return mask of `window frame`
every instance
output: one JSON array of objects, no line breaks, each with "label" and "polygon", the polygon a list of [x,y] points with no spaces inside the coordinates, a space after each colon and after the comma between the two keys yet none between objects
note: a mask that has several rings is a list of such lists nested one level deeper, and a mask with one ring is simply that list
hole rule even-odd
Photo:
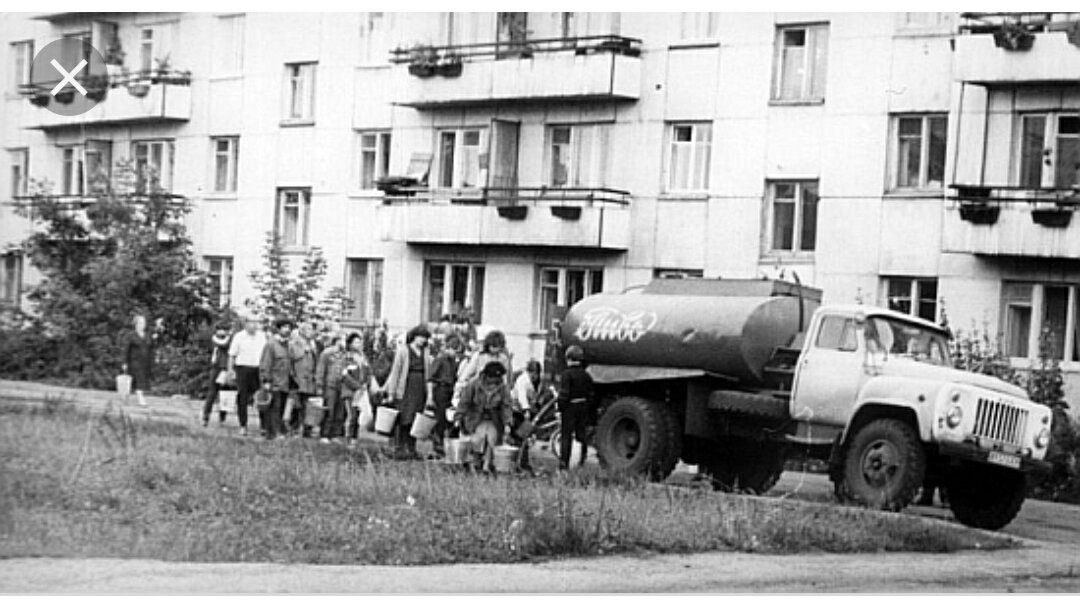
[{"label": "window frame", "polygon": [[[711,184],[713,133],[713,121],[678,121],[676,122],[667,122],[666,131],[665,159],[663,173],[663,193],[708,193]],[[687,188],[679,188],[675,186],[676,170],[676,146],[689,148],[689,171]],[[691,128],[691,141],[677,141],[675,136],[677,128]],[[699,162],[699,156],[704,148],[705,158],[704,163]],[[703,172],[696,175],[696,171],[699,166],[703,166]],[[700,137],[703,130],[706,137],[703,141]]]},{"label": "window frame", "polygon": [[[28,147],[18,147],[16,148],[8,148],[8,164],[9,192],[12,198],[28,195],[28,191],[30,156],[30,151]],[[17,167],[20,173],[18,177],[15,176],[15,171]]]},{"label": "window frame", "polygon": [[[357,173],[355,185],[360,191],[372,191],[377,190],[377,183],[379,179],[389,175],[393,139],[392,130],[384,129],[356,130],[357,159],[355,164]],[[368,178],[365,161],[365,153],[374,153],[373,162],[374,173]],[[375,143],[372,147],[365,146],[365,137],[372,137]]]},{"label": "window frame", "polygon": [[[898,113],[890,115],[890,152],[888,187],[887,191],[893,193],[941,193],[945,188],[946,163],[948,159],[948,114],[943,112],[929,112],[927,113]],[[902,176],[901,165],[903,161],[902,146],[901,120],[919,119],[919,173],[916,185],[901,185]],[[929,178],[931,161],[931,135],[933,120],[943,120],[945,139],[941,151],[942,178],[939,185],[932,185]]]},{"label": "window frame", "polygon": [[[239,135],[218,135],[210,137],[211,147],[211,157],[210,184],[209,189],[212,195],[219,196],[234,196],[238,191],[238,171]],[[225,156],[227,173],[225,189],[218,189],[218,176],[219,162]],[[228,142],[228,149],[224,155],[218,148],[219,142]]]},{"label": "window frame", "polygon": [[[609,123],[556,123],[546,124],[543,173],[544,182],[547,186],[558,189],[569,188],[600,188],[606,186],[609,171],[607,150],[610,133]],[[567,160],[566,183],[555,184],[555,144],[566,149]],[[569,132],[569,141],[565,143],[555,143],[555,134],[557,130],[565,130]]]},{"label": "window frame", "polygon": [[[550,309],[557,307],[567,308],[585,297],[603,292],[604,283],[604,269],[603,265],[573,266],[539,265],[537,269],[537,282],[535,313],[535,324],[539,330],[548,329],[552,318]],[[578,272],[583,273],[583,288],[586,293],[580,298],[571,301],[569,280],[571,272]],[[550,291],[553,287],[555,291],[555,302],[547,307],[545,292]],[[545,275],[555,275],[554,283],[545,282]]]},{"label": "window frame", "polygon": [[59,182],[62,195],[78,197],[85,195],[85,172],[84,151],[82,142],[77,144],[60,145],[61,157],[61,177]]},{"label": "window frame", "polygon": [[[20,307],[23,289],[22,284],[24,269],[23,254],[15,252],[0,253],[0,306],[5,306]],[[8,261],[12,260],[13,271],[8,265]]]},{"label": "window frame", "polygon": [[[1002,281],[1000,296],[1001,310],[999,321],[1003,336],[1002,349],[1010,359],[1017,360],[1036,361],[1039,356],[1039,339],[1042,328],[1046,320],[1046,288],[1066,288],[1064,335],[1065,339],[1061,343],[1062,353],[1058,360],[1064,363],[1074,364],[1080,361],[1080,339],[1075,331],[1080,327],[1080,284],[1072,282],[1041,282],[1007,279]],[[1026,339],[1020,342],[1013,342],[1012,307],[1028,310],[1028,333]],[[1029,287],[1026,297],[1008,291],[1010,286]],[[1014,345],[1021,344],[1027,352],[1026,356],[1017,356],[1012,354]]]},{"label": "window frame", "polygon": [[[815,178],[781,178],[766,180],[765,209],[766,215],[763,223],[766,229],[764,236],[763,257],[811,257],[816,253],[817,230],[818,222],[817,217],[820,213],[821,194],[820,189],[820,180]],[[795,187],[794,210],[792,221],[792,249],[778,249],[775,242],[776,214],[774,209],[776,201],[776,187],[780,184],[790,184]],[[813,185],[815,189],[814,230],[814,246],[810,249],[801,249],[803,244],[803,224],[805,210],[803,192],[808,185]]]},{"label": "window frame", "polygon": [[[481,324],[484,307],[484,298],[487,278],[486,263],[481,261],[476,262],[452,260],[427,260],[424,266],[424,277],[422,301],[422,316],[435,323],[445,315],[456,316],[452,311],[454,299],[453,278],[453,269],[458,268],[466,268],[466,290],[464,298],[469,304],[462,306],[461,313],[467,308],[471,310],[473,324]],[[442,267],[442,290],[438,313],[433,313],[434,281],[435,267]]]},{"label": "window frame", "polygon": [[[154,52],[157,41],[156,39],[157,35],[154,27],[141,27],[139,30],[139,71],[142,73],[148,73],[154,70]],[[145,35],[147,32],[151,33],[149,37]]]},{"label": "window frame", "polygon": [[[213,35],[214,56],[211,66],[211,77],[226,77],[237,76],[243,74],[244,54],[244,41],[246,30],[246,13],[241,13],[215,15],[215,25]],[[226,30],[226,23],[231,24],[228,40],[223,35]],[[228,62],[224,59],[229,56]]]},{"label": "window frame", "polygon": [[[1014,173],[1014,181],[1017,186],[1029,188],[1041,188],[1058,189],[1058,166],[1060,134],[1060,119],[1065,118],[1072,118],[1080,120],[1080,111],[1043,110],[1018,112],[1016,115],[1014,152],[1016,160],[1012,162]],[[1040,160],[1036,163],[1039,167],[1039,182],[1034,185],[1025,183],[1025,143],[1024,136],[1026,120],[1037,117],[1045,121],[1042,134],[1042,148]],[[1068,137],[1078,139],[1077,144],[1080,145],[1080,132]],[[1074,185],[1080,184],[1080,171],[1075,178]],[[1050,165],[1045,164],[1047,157],[1051,158]]]},{"label": "window frame", "polygon": [[[484,184],[481,177],[481,167],[480,156],[487,152],[487,143],[489,135],[488,128],[483,126],[447,128],[436,130],[436,144],[435,163],[437,171],[435,181],[437,189],[452,190],[472,190],[482,188]],[[475,176],[477,183],[468,185],[463,177],[464,173],[459,162],[463,157],[463,152],[466,148],[475,146],[465,144],[464,140],[466,135],[474,132],[478,133],[478,141],[475,145],[477,159]],[[446,159],[443,142],[445,135],[454,133],[454,145],[451,158],[449,185],[446,176]]]},{"label": "window frame", "polygon": [[[284,252],[301,252],[307,250],[310,246],[311,198],[312,191],[310,187],[279,187],[275,198],[274,231],[278,238]],[[284,227],[286,223],[286,210],[292,205],[288,197],[296,194],[296,204],[297,216],[295,229],[297,241],[288,241],[285,237]]]},{"label": "window frame", "polygon": [[720,13],[712,12],[681,12],[679,18],[678,43],[674,46],[683,45],[688,43],[714,41],[719,37]]},{"label": "window frame", "polygon": [[[11,57],[12,77],[11,82],[13,94],[18,94],[23,86],[31,83],[31,71],[34,54],[35,44],[34,39],[26,39],[22,40],[16,40],[9,43],[9,49],[11,53]],[[24,49],[27,53],[25,57],[20,54]]]},{"label": "window frame", "polygon": [[[385,271],[385,263],[383,258],[351,258],[346,258],[345,267],[345,294],[353,303],[348,318],[349,322],[367,323],[376,322],[382,320],[383,282]],[[354,269],[362,264],[364,268],[364,291],[358,304],[358,293],[353,291],[353,283]]]},{"label": "window frame", "polygon": [[[285,63],[284,91],[282,125],[312,125],[315,121],[315,94],[317,82],[317,61],[302,61]],[[307,87],[302,89],[299,99],[301,103],[301,111],[297,115],[297,94],[294,87],[297,82]]]},{"label": "window frame", "polygon": [[170,139],[139,139],[130,141],[130,154],[136,173],[136,192],[146,192],[146,184],[139,168],[139,149],[145,147],[147,151],[146,157],[148,165],[152,165],[153,150],[156,146],[161,145],[161,167],[158,171],[158,185],[164,191],[172,192],[175,146],[174,141]]},{"label": "window frame", "polygon": [[[218,299],[218,304],[220,308],[226,308],[231,307],[233,278],[234,274],[234,258],[231,256],[222,256],[208,255],[203,257],[204,270],[217,281]],[[220,264],[220,270],[215,272],[215,263]]]},{"label": "window frame", "polygon": [[[819,104],[824,102],[827,88],[828,45],[830,26],[828,22],[781,24],[776,26],[776,35],[774,44],[773,75],[770,96],[770,104]],[[785,34],[797,30],[804,30],[804,55],[802,63],[802,77],[797,95],[790,97],[784,95]],[[815,94],[814,87],[815,79],[820,76],[820,94]],[[817,58],[820,54],[822,63],[817,65]]]},{"label": "window frame", "polygon": [[[899,312],[936,323],[940,321],[941,314],[940,298],[940,280],[935,276],[882,275],[881,280],[881,287],[880,294],[881,306]],[[933,282],[935,291],[933,304],[934,316],[931,320],[920,315],[921,306],[924,300],[924,289],[929,282]],[[907,297],[896,296],[900,300],[907,300],[909,307],[907,311],[894,306],[892,301],[894,297],[890,295],[890,284],[907,284]]]}]

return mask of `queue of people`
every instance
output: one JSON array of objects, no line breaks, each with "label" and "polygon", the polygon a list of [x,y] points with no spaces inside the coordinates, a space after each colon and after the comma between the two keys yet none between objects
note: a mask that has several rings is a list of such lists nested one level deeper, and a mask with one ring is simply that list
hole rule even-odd
[{"label": "queue of people", "polygon": [[[491,330],[478,342],[471,327],[442,323],[433,334],[425,324],[412,328],[394,346],[385,330],[319,333],[317,325],[307,321],[298,326],[287,317],[274,320],[268,333],[263,333],[257,320],[248,316],[239,331],[231,333],[228,325],[218,325],[212,338],[210,388],[202,410],[202,425],[207,427],[221,390],[236,386],[236,415],[241,436],[248,436],[248,407],[257,402],[261,435],[268,440],[282,437],[319,438],[321,442],[354,445],[362,429],[371,429],[372,417],[362,419],[366,408],[375,416],[383,409],[395,409],[396,419],[390,437],[396,458],[419,459],[412,427],[422,413],[435,422],[430,434],[433,459],[445,456],[447,438],[469,439],[479,468],[491,471],[495,449],[504,443],[520,448],[518,467],[531,472],[527,442],[540,395],[545,389],[540,362],[531,359],[517,376],[502,331]],[[585,458],[586,427],[594,419],[588,410],[595,408],[591,380],[583,367],[581,349],[572,345],[566,354],[568,367],[559,389],[558,408],[562,416],[562,440],[559,453],[560,468],[569,466],[572,438],[582,443],[581,458]],[[303,421],[309,405],[322,403],[322,419],[317,427]],[[218,422],[226,422],[226,409],[219,407]]]}]

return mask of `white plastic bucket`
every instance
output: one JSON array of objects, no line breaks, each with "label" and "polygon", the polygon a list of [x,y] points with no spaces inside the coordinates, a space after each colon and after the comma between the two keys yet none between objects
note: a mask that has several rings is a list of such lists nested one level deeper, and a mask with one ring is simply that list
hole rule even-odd
[{"label": "white plastic bucket", "polygon": [[236,411],[237,391],[219,391],[219,411],[228,413],[232,413]]},{"label": "white plastic bucket", "polygon": [[471,439],[466,437],[462,438],[452,439],[447,440],[445,462],[449,464],[462,464],[468,461],[472,450],[472,444]]},{"label": "white plastic bucket", "polygon": [[399,412],[395,409],[387,407],[379,407],[376,414],[375,431],[381,434],[388,435],[392,433]]},{"label": "white plastic bucket", "polygon": [[127,374],[121,374],[116,377],[116,385],[117,393],[121,395],[126,396],[131,393],[132,380],[132,376]]},{"label": "white plastic bucket", "polygon": [[518,454],[521,448],[507,445],[501,445],[494,448],[493,463],[495,470],[500,473],[512,473],[517,463]]},{"label": "white plastic bucket", "polygon": [[431,416],[424,414],[417,414],[413,422],[409,435],[418,440],[424,440],[429,436],[436,425],[436,420]]}]

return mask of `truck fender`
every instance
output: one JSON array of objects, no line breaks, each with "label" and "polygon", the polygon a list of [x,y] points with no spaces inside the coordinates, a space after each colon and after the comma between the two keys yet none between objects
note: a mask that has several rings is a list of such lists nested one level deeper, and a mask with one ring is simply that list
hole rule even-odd
[{"label": "truck fender", "polygon": [[850,419],[844,429],[839,442],[846,443],[856,430],[873,419],[888,417],[915,423],[921,440],[925,443],[931,440],[931,422],[921,417],[921,413],[928,412],[932,414],[932,408],[927,405],[918,406],[910,401],[899,398],[887,398],[876,397],[859,400],[854,408]]}]

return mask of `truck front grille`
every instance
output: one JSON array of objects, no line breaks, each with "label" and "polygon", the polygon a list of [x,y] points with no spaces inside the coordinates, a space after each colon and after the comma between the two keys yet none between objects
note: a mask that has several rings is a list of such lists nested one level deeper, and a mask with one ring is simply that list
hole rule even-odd
[{"label": "truck front grille", "polygon": [[978,437],[1021,448],[1028,418],[1028,411],[1021,409],[1002,401],[979,397],[975,416],[974,433]]}]

